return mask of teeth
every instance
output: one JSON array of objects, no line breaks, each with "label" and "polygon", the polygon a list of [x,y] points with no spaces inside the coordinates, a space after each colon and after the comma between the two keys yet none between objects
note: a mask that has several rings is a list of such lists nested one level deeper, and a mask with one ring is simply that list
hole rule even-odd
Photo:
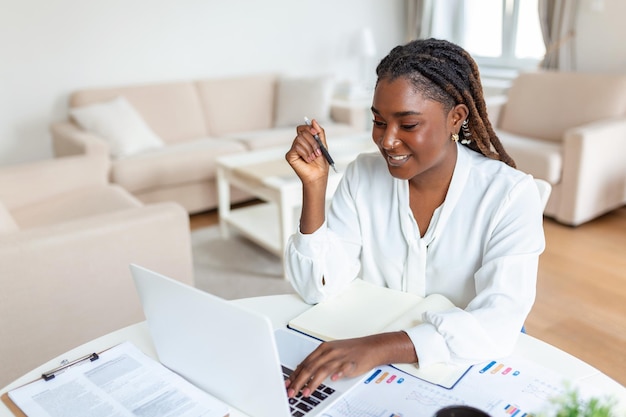
[{"label": "teeth", "polygon": [[391,159],[399,161],[400,160],[402,160],[406,158],[406,156],[390,156]]}]

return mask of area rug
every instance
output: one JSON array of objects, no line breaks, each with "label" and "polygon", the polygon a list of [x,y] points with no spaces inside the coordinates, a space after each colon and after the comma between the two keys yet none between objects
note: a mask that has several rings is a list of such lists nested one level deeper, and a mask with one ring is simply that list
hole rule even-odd
[{"label": "area rug", "polygon": [[219,226],[211,226],[206,228],[198,229],[191,232],[191,237],[196,287],[203,290],[227,299],[233,299],[257,296],[294,293],[292,287],[284,278],[284,269],[280,258],[239,235],[231,233],[229,238],[223,239],[220,234]]}]

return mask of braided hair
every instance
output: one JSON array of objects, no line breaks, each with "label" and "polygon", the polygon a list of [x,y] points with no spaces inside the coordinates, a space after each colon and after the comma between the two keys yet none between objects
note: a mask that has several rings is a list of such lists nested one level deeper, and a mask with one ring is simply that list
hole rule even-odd
[{"label": "braided hair", "polygon": [[400,77],[406,77],[425,98],[442,103],[446,112],[450,111],[456,104],[464,104],[469,108],[468,124],[463,133],[471,136],[471,142],[463,141],[464,144],[473,150],[493,159],[500,160],[515,168],[515,162],[505,151],[488,118],[478,67],[468,52],[451,42],[431,38],[423,40],[416,40],[394,48],[379,64],[376,69],[378,80],[387,79],[392,81]]}]

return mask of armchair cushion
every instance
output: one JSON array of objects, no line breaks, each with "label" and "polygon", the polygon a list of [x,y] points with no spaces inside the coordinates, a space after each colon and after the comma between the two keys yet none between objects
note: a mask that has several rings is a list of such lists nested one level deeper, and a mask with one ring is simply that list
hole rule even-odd
[{"label": "armchair cushion", "polygon": [[128,102],[125,98],[120,96],[112,100],[71,109],[70,114],[79,125],[88,131],[94,133],[108,141],[110,145],[110,153],[113,158],[121,158],[164,146],[163,141],[154,133],[137,112]]},{"label": "armchair cushion", "polygon": [[508,100],[499,122],[499,129],[515,134],[542,140],[561,142],[565,131],[573,127],[583,125],[594,121],[626,115],[626,77],[622,75],[594,74],[557,72],[523,73],[516,78],[508,92]]},{"label": "armchair cushion", "polygon": [[100,186],[88,187],[71,192],[61,194],[40,203],[16,209],[12,213],[14,219],[21,229],[29,229],[78,219],[104,213],[108,213],[133,207],[140,207],[142,203],[118,185],[101,185]]},{"label": "armchair cushion", "polygon": [[500,131],[495,131],[505,148],[507,152],[514,160],[518,167],[523,167],[524,171],[530,174],[534,177],[543,179],[547,181],[551,184],[555,184],[559,182],[561,178],[562,166],[562,147],[557,143],[551,141],[539,140],[533,140],[506,132]]},{"label": "armchair cushion", "polygon": [[23,207],[38,204],[59,195],[88,187],[101,186],[108,183],[109,158],[102,155],[89,156],[79,155],[32,162],[27,164],[20,164],[5,166],[0,169],[0,200],[7,208],[11,212]]}]

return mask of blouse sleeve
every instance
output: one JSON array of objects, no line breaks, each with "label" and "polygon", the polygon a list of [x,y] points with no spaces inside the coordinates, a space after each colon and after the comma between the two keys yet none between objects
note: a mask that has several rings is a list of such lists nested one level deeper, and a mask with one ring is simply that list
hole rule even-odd
[{"label": "blouse sleeve", "polygon": [[330,209],[327,213],[327,219],[319,229],[311,234],[303,234],[298,230],[288,241],[285,253],[285,268],[287,276],[296,291],[307,303],[314,304],[319,302],[331,295],[336,294],[357,276],[360,270],[361,237],[357,211],[351,190],[357,186],[358,177],[354,163],[349,165],[333,197]]},{"label": "blouse sleeve", "polygon": [[542,219],[542,208],[537,189],[531,176],[526,176],[514,186],[487,225],[488,238],[482,252],[482,265],[474,274],[476,295],[464,310],[457,308],[442,312],[429,312],[424,315],[424,324],[406,331],[414,344],[421,367],[436,362],[465,364],[476,363],[489,359],[506,356],[512,352],[526,318],[535,300],[538,259],[545,246]]}]

